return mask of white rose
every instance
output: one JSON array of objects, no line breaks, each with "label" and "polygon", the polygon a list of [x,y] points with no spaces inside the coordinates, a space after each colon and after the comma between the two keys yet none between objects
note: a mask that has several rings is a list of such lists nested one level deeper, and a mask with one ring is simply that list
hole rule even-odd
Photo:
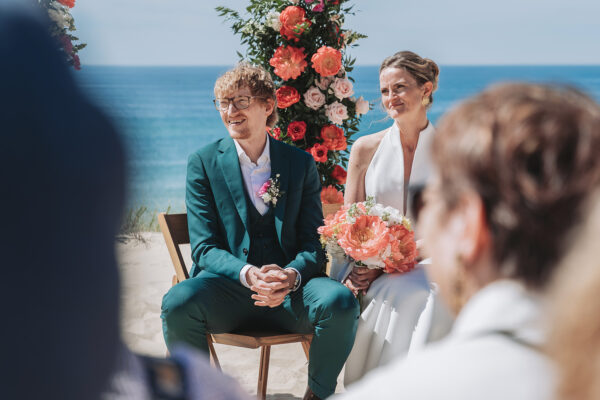
[{"label": "white rose", "polygon": [[319,79],[315,80],[315,83],[318,88],[322,90],[327,90],[327,89],[333,80],[333,77],[320,77]]},{"label": "white rose", "polygon": [[364,100],[365,99],[361,96],[355,103],[356,107],[356,113],[359,115],[365,114],[370,110],[370,106],[368,101]]},{"label": "white rose", "polygon": [[279,31],[281,27],[280,17],[280,13],[278,12],[272,12],[267,15],[265,25],[271,28],[276,31]]},{"label": "white rose", "polygon": [[354,94],[352,82],[350,80],[343,78],[336,78],[331,86],[336,97],[341,100],[345,98],[349,97]]},{"label": "white rose", "polygon": [[337,101],[333,103],[325,106],[326,111],[326,115],[332,123],[339,125],[343,124],[343,121],[348,118],[348,114],[346,106]]},{"label": "white rose", "polygon": [[325,103],[326,99],[325,95],[315,86],[311,86],[303,95],[306,106],[314,110],[318,110]]}]

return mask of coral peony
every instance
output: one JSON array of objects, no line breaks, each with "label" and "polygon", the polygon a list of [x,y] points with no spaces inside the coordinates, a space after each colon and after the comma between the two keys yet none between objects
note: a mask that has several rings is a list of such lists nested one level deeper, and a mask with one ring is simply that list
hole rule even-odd
[{"label": "coral peony", "polygon": [[331,47],[323,46],[317,50],[317,52],[311,57],[312,66],[318,74],[325,77],[330,76],[336,75],[341,68],[342,64],[341,62],[342,58],[341,52]]},{"label": "coral peony", "polygon": [[321,162],[323,163],[327,161],[327,151],[328,151],[327,147],[319,143],[316,143],[315,145],[307,150],[313,157],[317,162]]},{"label": "coral peony", "polygon": [[332,238],[337,235],[343,232],[347,226],[346,221],[347,211],[349,207],[348,205],[343,205],[337,212],[326,217],[324,221],[325,224],[317,229],[318,233],[328,238]]},{"label": "coral peony", "polygon": [[342,168],[341,166],[337,165],[336,165],[333,170],[331,175],[333,179],[335,179],[340,185],[344,185],[346,182],[347,175],[347,171]]},{"label": "coral peony", "polygon": [[338,242],[341,247],[348,255],[356,260],[361,261],[377,256],[387,247],[390,239],[389,231],[384,221],[377,216],[361,215],[356,218],[355,223],[347,228],[339,237]]},{"label": "coral peony", "polygon": [[337,190],[334,186],[330,185],[323,188],[321,192],[321,202],[325,204],[330,204],[343,203],[344,200],[342,192]]},{"label": "coral peony", "polygon": [[330,150],[346,150],[347,146],[346,138],[342,129],[335,125],[326,125],[322,127],[320,134],[323,140],[323,144]]},{"label": "coral peony", "polygon": [[307,124],[303,121],[294,121],[289,124],[287,130],[287,134],[295,141],[303,139],[305,135],[306,131]]},{"label": "coral peony", "polygon": [[414,232],[407,229],[404,225],[400,224],[401,225],[394,225],[389,228],[390,246],[390,255],[384,260],[385,266],[384,270],[386,273],[395,272],[406,272],[413,269],[418,252],[414,238]]},{"label": "coral peony", "polygon": [[270,65],[274,67],[274,73],[284,80],[295,79],[303,72],[308,64],[306,60],[305,61],[306,56],[304,52],[304,48],[298,48],[291,46],[280,46],[275,52],[273,57],[270,60]]},{"label": "coral peony", "polygon": [[294,87],[288,86],[283,86],[276,90],[277,104],[278,108],[286,108],[296,103],[300,100],[300,95],[298,91]]},{"label": "coral peony", "polygon": [[305,105],[313,110],[317,110],[324,105],[326,100],[326,96],[315,86],[311,86],[303,95]]},{"label": "coral peony", "polygon": [[65,6],[70,7],[68,8],[73,8],[75,5],[75,0],[58,0],[58,2]]},{"label": "coral peony", "polygon": [[296,6],[287,6],[281,13],[279,18],[280,24],[281,22],[280,34],[288,40],[299,41],[299,38],[306,29],[311,26],[311,22],[305,18],[305,11],[302,7]]}]

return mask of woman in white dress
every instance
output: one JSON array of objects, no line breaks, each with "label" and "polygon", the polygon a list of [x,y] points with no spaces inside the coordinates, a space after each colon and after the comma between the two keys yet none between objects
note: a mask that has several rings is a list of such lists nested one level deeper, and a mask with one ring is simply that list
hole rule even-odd
[{"label": "woman in white dress", "polygon": [[[411,205],[413,194],[425,184],[430,172],[429,149],[434,129],[427,117],[427,111],[433,100],[433,93],[437,87],[439,70],[436,63],[408,51],[401,51],[385,59],[380,68],[381,103],[394,123],[386,130],[359,138],[351,148],[344,202],[348,204],[361,201],[372,195],[377,203],[396,208],[414,220],[412,209],[419,210]],[[364,293],[362,312],[354,346],[346,364],[345,383],[349,384],[361,378],[366,372],[406,353],[426,342],[442,337],[450,329],[450,318],[433,299],[433,292],[421,266],[417,265],[416,269],[408,273],[383,274],[382,270],[354,267],[347,277],[337,276],[356,295],[360,292]]]}]

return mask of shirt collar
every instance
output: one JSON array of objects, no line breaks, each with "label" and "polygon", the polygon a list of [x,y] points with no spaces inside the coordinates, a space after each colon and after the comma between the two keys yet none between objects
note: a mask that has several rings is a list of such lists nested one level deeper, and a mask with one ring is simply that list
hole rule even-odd
[{"label": "shirt collar", "polygon": [[266,138],[266,143],[263,151],[259,157],[256,164],[252,162],[243,149],[236,139],[233,139],[237,152],[238,157],[241,163],[258,166],[259,165],[263,165],[270,161],[270,142],[267,136]]}]

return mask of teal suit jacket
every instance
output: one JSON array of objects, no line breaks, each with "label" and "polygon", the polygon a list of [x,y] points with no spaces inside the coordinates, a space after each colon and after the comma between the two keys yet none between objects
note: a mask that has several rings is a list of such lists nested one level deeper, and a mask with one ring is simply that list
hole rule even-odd
[{"label": "teal suit jacket", "polygon": [[[244,191],[244,184],[234,140],[226,137],[208,145],[191,155],[188,159],[186,201],[193,265],[191,275],[195,276],[203,269],[239,282],[239,273],[247,261],[250,244],[248,205]],[[270,144],[271,178],[280,173],[280,189],[283,193],[274,209],[277,236],[286,258],[286,264],[280,267],[294,267],[301,275],[303,284],[323,271],[325,259],[317,231],[323,220],[320,197],[321,185],[313,157],[306,152],[268,137]]]}]

